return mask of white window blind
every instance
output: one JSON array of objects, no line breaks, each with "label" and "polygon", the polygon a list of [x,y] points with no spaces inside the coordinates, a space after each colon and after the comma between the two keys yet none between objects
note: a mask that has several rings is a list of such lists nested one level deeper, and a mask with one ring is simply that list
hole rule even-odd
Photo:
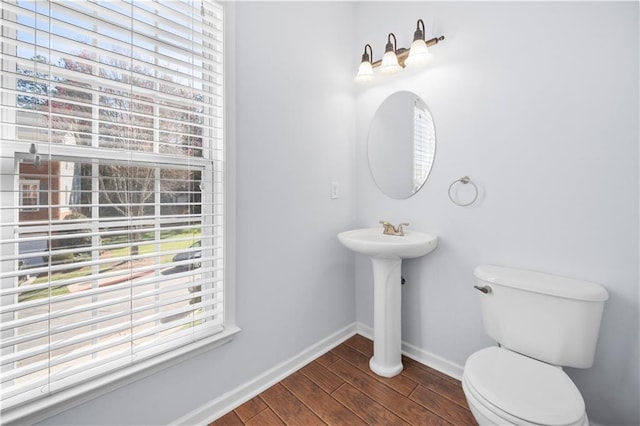
[{"label": "white window blind", "polygon": [[223,136],[222,8],[211,0],[139,1],[43,1],[2,0],[2,128],[0,150],[1,214],[0,268],[1,404],[3,411],[224,331]]}]

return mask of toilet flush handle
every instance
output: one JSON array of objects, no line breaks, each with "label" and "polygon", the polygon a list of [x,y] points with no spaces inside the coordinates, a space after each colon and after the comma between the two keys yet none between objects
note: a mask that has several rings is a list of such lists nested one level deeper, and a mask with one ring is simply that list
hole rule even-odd
[{"label": "toilet flush handle", "polygon": [[477,285],[473,287],[485,294],[491,293],[491,287],[487,286],[477,286]]}]

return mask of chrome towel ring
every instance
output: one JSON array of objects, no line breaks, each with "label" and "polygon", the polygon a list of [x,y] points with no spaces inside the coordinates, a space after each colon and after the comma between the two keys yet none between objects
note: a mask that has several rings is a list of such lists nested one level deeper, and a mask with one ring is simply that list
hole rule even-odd
[{"label": "chrome towel ring", "polygon": [[[448,193],[450,200],[455,204],[462,207],[469,206],[476,202],[478,198],[479,193],[477,185],[467,176],[464,176],[454,181],[449,187]],[[457,183],[461,183],[465,185],[467,184],[471,184],[475,191],[475,194],[472,200],[466,203],[457,202],[452,195],[452,189]]]}]

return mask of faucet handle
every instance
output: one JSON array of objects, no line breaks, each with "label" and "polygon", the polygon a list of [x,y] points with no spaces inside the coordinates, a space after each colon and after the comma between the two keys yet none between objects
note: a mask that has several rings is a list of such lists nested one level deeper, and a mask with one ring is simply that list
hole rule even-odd
[{"label": "faucet handle", "polygon": [[410,226],[410,224],[408,223],[400,223],[397,228],[397,233],[401,235],[405,235],[404,234],[403,226]]},{"label": "faucet handle", "polygon": [[391,235],[395,235],[395,227],[389,222],[384,220],[380,220],[379,223],[383,225],[383,234]]}]

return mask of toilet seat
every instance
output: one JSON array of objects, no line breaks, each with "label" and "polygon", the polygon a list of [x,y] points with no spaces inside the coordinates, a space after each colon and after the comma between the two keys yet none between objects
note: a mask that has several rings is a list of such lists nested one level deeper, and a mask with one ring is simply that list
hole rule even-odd
[{"label": "toilet seat", "polygon": [[478,351],[470,356],[465,365],[463,381],[467,397],[474,400],[491,413],[508,423],[556,426],[582,425],[586,423],[585,405],[582,396],[570,378],[559,368],[498,347],[491,347]]}]

